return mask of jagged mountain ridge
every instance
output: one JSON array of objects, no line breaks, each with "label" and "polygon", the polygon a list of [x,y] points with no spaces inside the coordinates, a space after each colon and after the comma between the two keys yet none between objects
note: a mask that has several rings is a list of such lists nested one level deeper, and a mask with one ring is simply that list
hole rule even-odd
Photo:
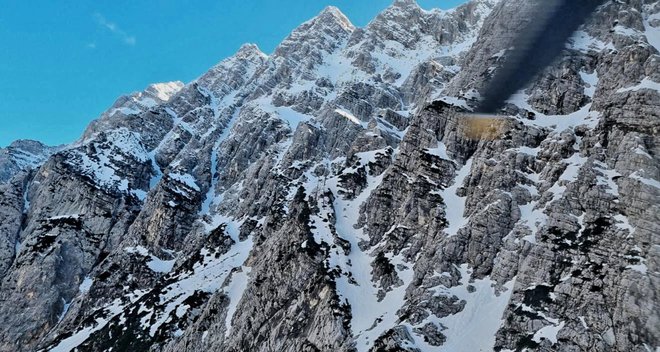
[{"label": "jagged mountain ridge", "polygon": [[[645,350],[658,345],[656,301],[658,214],[657,112],[658,48],[652,45],[660,9],[657,2],[609,3],[575,38],[563,61],[510,102],[511,131],[503,140],[479,142],[463,138],[457,112],[469,106],[481,82],[493,71],[529,6],[523,1],[476,1],[449,12],[421,10],[413,1],[398,1],[363,29],[355,28],[336,8],[329,8],[297,29],[269,57],[249,45],[156,104],[138,104],[135,110],[120,103],[93,123],[80,140],[49,158],[38,170],[19,174],[2,187],[2,281],[0,314],[7,323],[0,333],[0,349],[95,350],[119,349],[180,351],[213,350],[436,350],[522,350]],[[15,316],[16,307],[31,313]]]}]

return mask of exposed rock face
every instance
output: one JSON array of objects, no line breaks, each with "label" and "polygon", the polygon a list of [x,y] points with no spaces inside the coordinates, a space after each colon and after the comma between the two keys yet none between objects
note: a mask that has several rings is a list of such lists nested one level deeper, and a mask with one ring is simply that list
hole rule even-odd
[{"label": "exposed rock face", "polygon": [[[660,315],[658,304],[660,233],[660,51],[660,4],[656,1],[608,1],[572,40],[562,59],[514,97],[503,111],[506,132],[498,139],[468,139],[464,117],[525,21],[530,20],[532,5],[528,0],[472,1],[452,11],[424,11],[411,0],[398,0],[364,28],[355,28],[339,10],[331,7],[298,28],[269,57],[249,44],[189,84],[162,84],[120,99],[88,127],[80,141],[57,150],[22,141],[0,152],[0,346],[0,351],[335,351],[651,351],[660,347]],[[20,163],[25,152],[35,156],[30,163]]]}]

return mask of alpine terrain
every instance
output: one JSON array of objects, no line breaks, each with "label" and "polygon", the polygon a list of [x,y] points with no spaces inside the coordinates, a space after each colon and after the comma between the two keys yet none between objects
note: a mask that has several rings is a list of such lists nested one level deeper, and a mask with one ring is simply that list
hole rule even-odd
[{"label": "alpine terrain", "polygon": [[532,9],[537,0],[474,0],[449,11],[421,9],[413,0],[397,0],[363,28],[357,28],[336,8],[330,7],[297,28],[268,56],[249,43],[187,85],[180,82],[153,84],[144,91],[121,97],[72,144],[51,148],[34,141],[19,141],[0,151],[0,351],[358,351],[659,351],[660,339],[660,0],[608,0],[571,39],[560,60],[507,102],[502,112],[504,133],[496,138],[474,138],[463,121],[480,97],[478,93],[506,57],[519,30],[535,19]]}]

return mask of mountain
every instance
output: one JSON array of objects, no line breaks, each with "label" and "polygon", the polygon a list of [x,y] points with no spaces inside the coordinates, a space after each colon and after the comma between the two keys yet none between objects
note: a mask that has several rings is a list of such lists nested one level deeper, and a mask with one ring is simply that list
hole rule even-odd
[{"label": "mountain", "polygon": [[297,28],[268,56],[249,43],[189,84],[161,83],[120,99],[88,127],[79,141],[53,150],[31,142],[18,142],[0,155],[0,288],[0,351],[524,351],[652,351],[660,348],[658,297],[660,236],[660,1],[608,1],[572,39],[560,60],[510,100],[502,112],[502,134],[495,138],[471,138],[465,115],[479,98],[479,90],[502,62],[517,33],[534,15],[530,0],[474,0],[449,11],[421,9],[413,0],[397,0],[366,26],[358,29],[336,8],[330,7]]},{"label": "mountain", "polygon": [[49,147],[37,141],[29,140],[19,140],[12,143],[5,148],[0,148],[0,184],[8,182],[11,179],[18,173],[25,170],[38,168],[48,157],[57,151],[58,147]]}]

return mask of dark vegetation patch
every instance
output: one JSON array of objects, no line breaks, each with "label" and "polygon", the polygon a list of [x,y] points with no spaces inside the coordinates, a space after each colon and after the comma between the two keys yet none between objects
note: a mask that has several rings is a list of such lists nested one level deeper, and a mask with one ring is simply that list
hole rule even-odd
[{"label": "dark vegetation patch", "polygon": [[349,199],[354,199],[367,185],[367,174],[365,166],[360,166],[355,172],[347,173],[342,173],[339,177],[339,183],[342,189],[337,192],[345,196]]},{"label": "dark vegetation patch", "polygon": [[45,252],[45,251],[53,246],[56,242],[58,236],[56,234],[52,234],[48,233],[48,234],[41,235],[36,238],[35,241],[29,248],[32,252],[39,253]]},{"label": "dark vegetation patch", "polygon": [[527,289],[524,291],[523,304],[539,309],[543,307],[546,304],[552,303],[552,299],[550,298],[550,294],[554,289],[554,287],[546,285],[537,285],[533,288]]},{"label": "dark vegetation patch", "polygon": [[533,335],[526,335],[520,338],[519,338],[517,342],[516,343],[516,349],[517,351],[521,351],[527,349],[535,350],[536,349],[540,346],[540,344],[533,340]]}]

